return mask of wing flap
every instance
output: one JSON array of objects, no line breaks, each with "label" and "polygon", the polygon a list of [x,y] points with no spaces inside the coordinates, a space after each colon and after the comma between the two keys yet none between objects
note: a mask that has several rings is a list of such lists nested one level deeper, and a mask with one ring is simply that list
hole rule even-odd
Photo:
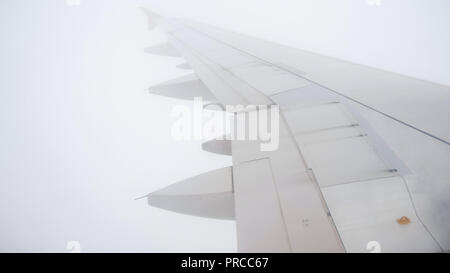
[{"label": "wing flap", "polygon": [[381,179],[324,188],[324,195],[329,205],[346,248],[350,252],[367,252],[367,244],[372,241],[378,242],[382,252],[439,252],[440,248],[417,216],[403,180],[399,177]]},{"label": "wing flap", "polygon": [[239,252],[291,252],[291,247],[290,242],[284,221],[272,174],[268,159],[261,159],[257,160],[244,162],[234,167],[235,199],[235,205],[237,226],[238,248]]}]

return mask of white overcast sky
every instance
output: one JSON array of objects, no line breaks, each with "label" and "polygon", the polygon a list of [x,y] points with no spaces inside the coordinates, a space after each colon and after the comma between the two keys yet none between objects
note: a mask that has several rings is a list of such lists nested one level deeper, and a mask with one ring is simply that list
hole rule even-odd
[{"label": "white overcast sky", "polygon": [[175,142],[169,134],[173,120],[170,114],[174,105],[190,103],[148,94],[146,87],[188,73],[174,68],[183,60],[147,55],[142,49],[164,39],[159,32],[148,32],[145,18],[137,7],[144,6],[168,16],[185,17],[291,46],[444,84],[450,85],[450,15],[450,0],[381,0],[381,6],[368,5],[366,0],[228,0],[224,1],[206,0],[80,0],[80,6],[69,6],[66,0],[1,0],[0,5],[0,170],[0,251],[42,251],[65,252],[67,241],[80,241],[82,251],[206,252],[236,252],[235,223],[176,214],[147,206],[146,202],[135,198],[193,175],[230,165],[230,158],[203,152],[200,147],[201,142]]}]

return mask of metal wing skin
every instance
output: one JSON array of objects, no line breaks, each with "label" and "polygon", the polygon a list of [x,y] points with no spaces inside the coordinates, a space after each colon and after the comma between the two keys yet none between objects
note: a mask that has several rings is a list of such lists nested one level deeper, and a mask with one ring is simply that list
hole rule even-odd
[{"label": "metal wing skin", "polygon": [[[167,35],[172,51],[159,47],[150,51],[170,56],[176,52],[185,59],[184,69],[191,69],[196,73],[195,84],[187,86],[189,94],[209,90],[216,101],[223,105],[264,105],[280,108],[279,137],[278,150],[261,152],[259,141],[246,141],[238,140],[209,142],[204,145],[208,151],[232,155],[233,166],[190,179],[146,196],[151,205],[193,215],[236,220],[239,252],[368,252],[371,242],[375,241],[383,252],[441,252],[450,250],[450,119],[450,88],[436,84],[279,45],[186,20],[166,19],[149,12],[149,26],[159,26]],[[176,93],[183,92],[183,86],[177,85]]]}]

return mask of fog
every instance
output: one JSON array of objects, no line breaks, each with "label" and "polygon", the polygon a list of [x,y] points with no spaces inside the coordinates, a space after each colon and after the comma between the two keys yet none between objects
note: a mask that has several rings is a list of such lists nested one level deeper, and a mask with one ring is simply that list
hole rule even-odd
[{"label": "fog", "polygon": [[174,68],[182,59],[148,55],[142,49],[165,39],[159,31],[148,31],[145,17],[138,7],[143,6],[167,16],[189,18],[279,43],[443,84],[450,85],[450,41],[448,33],[450,2],[443,0],[381,0],[380,5],[373,5],[365,0],[243,1],[177,0],[144,1],[96,0],[56,0],[1,0],[0,5],[1,58],[0,73],[0,252],[67,252],[68,241],[79,241],[82,252],[236,252],[235,222],[182,215],[147,206],[146,201],[136,198],[191,176],[230,165],[231,158],[202,151],[200,141],[176,141],[171,136],[171,109],[180,104],[191,106],[190,102],[151,95],[146,91],[149,86],[190,72]]}]

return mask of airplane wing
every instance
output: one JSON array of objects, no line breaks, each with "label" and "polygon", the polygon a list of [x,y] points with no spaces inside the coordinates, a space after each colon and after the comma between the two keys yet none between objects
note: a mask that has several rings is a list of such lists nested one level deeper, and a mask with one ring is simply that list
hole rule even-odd
[{"label": "airplane wing", "polygon": [[203,148],[207,151],[231,155],[233,165],[188,179],[146,196],[150,205],[183,213],[206,217],[236,220],[239,252],[368,252],[373,242],[384,252],[438,252],[450,250],[450,119],[450,88],[436,84],[283,46],[186,20],[164,18],[147,10],[150,29],[156,26],[166,32],[168,44],[151,47],[145,51],[155,54],[182,57],[187,61],[179,67],[193,70],[195,74],[151,88],[153,93],[183,98],[199,95],[223,105],[264,105],[268,107],[279,107],[279,148],[272,151],[260,151],[261,141],[241,140],[217,140],[204,143]]}]

